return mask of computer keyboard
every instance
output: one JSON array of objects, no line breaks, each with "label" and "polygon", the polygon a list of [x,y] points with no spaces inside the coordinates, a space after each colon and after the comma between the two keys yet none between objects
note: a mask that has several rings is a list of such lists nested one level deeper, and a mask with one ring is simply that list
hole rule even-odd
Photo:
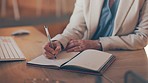
[{"label": "computer keyboard", "polygon": [[25,60],[26,59],[24,55],[21,51],[16,43],[12,37],[8,36],[0,36],[0,61],[10,61]]}]

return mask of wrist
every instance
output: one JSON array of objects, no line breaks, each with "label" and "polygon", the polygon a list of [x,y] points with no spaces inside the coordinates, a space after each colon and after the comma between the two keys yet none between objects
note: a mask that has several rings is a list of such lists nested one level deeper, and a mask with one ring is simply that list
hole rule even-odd
[{"label": "wrist", "polygon": [[57,40],[53,40],[53,42],[58,42],[59,46],[60,45],[62,51],[64,48],[61,42]]},{"label": "wrist", "polygon": [[97,42],[97,49],[101,51],[103,51],[102,45],[100,41],[101,40],[96,40]]}]

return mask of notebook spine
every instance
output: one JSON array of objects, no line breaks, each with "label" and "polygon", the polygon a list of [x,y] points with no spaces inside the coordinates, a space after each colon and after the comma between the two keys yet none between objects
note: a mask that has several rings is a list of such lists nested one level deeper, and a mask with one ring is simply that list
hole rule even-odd
[{"label": "notebook spine", "polygon": [[111,65],[116,59],[115,55],[114,57],[113,55],[111,58],[106,64],[100,71],[101,74],[103,74]]}]

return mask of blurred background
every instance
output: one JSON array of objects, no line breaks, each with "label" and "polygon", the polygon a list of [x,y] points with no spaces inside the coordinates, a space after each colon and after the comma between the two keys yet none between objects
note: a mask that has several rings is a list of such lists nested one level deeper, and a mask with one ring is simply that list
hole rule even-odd
[{"label": "blurred background", "polygon": [[67,24],[71,15],[72,14],[75,2],[75,0],[0,0],[0,28],[12,27],[17,26],[34,26],[35,28],[43,33],[45,32],[43,28],[43,25],[45,25],[49,26],[49,32],[50,32],[52,37],[59,33],[61,33]]}]

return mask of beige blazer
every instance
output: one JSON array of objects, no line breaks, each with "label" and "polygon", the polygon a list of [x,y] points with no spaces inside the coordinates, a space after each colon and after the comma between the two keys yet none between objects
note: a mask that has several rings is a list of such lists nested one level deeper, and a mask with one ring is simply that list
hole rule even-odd
[{"label": "beige blazer", "polygon": [[[100,41],[102,44],[103,50],[116,50],[120,49],[127,50],[134,50],[141,49],[145,46],[147,45],[148,33],[148,0],[120,0],[119,6],[117,12],[116,18],[115,19],[113,33],[111,37],[100,37]],[[75,4],[75,7],[69,23],[66,28],[62,34],[59,34],[52,39],[53,40],[59,40],[63,45],[65,47],[70,39],[91,39],[96,30],[100,16],[101,11],[104,0],[77,0]]]}]

